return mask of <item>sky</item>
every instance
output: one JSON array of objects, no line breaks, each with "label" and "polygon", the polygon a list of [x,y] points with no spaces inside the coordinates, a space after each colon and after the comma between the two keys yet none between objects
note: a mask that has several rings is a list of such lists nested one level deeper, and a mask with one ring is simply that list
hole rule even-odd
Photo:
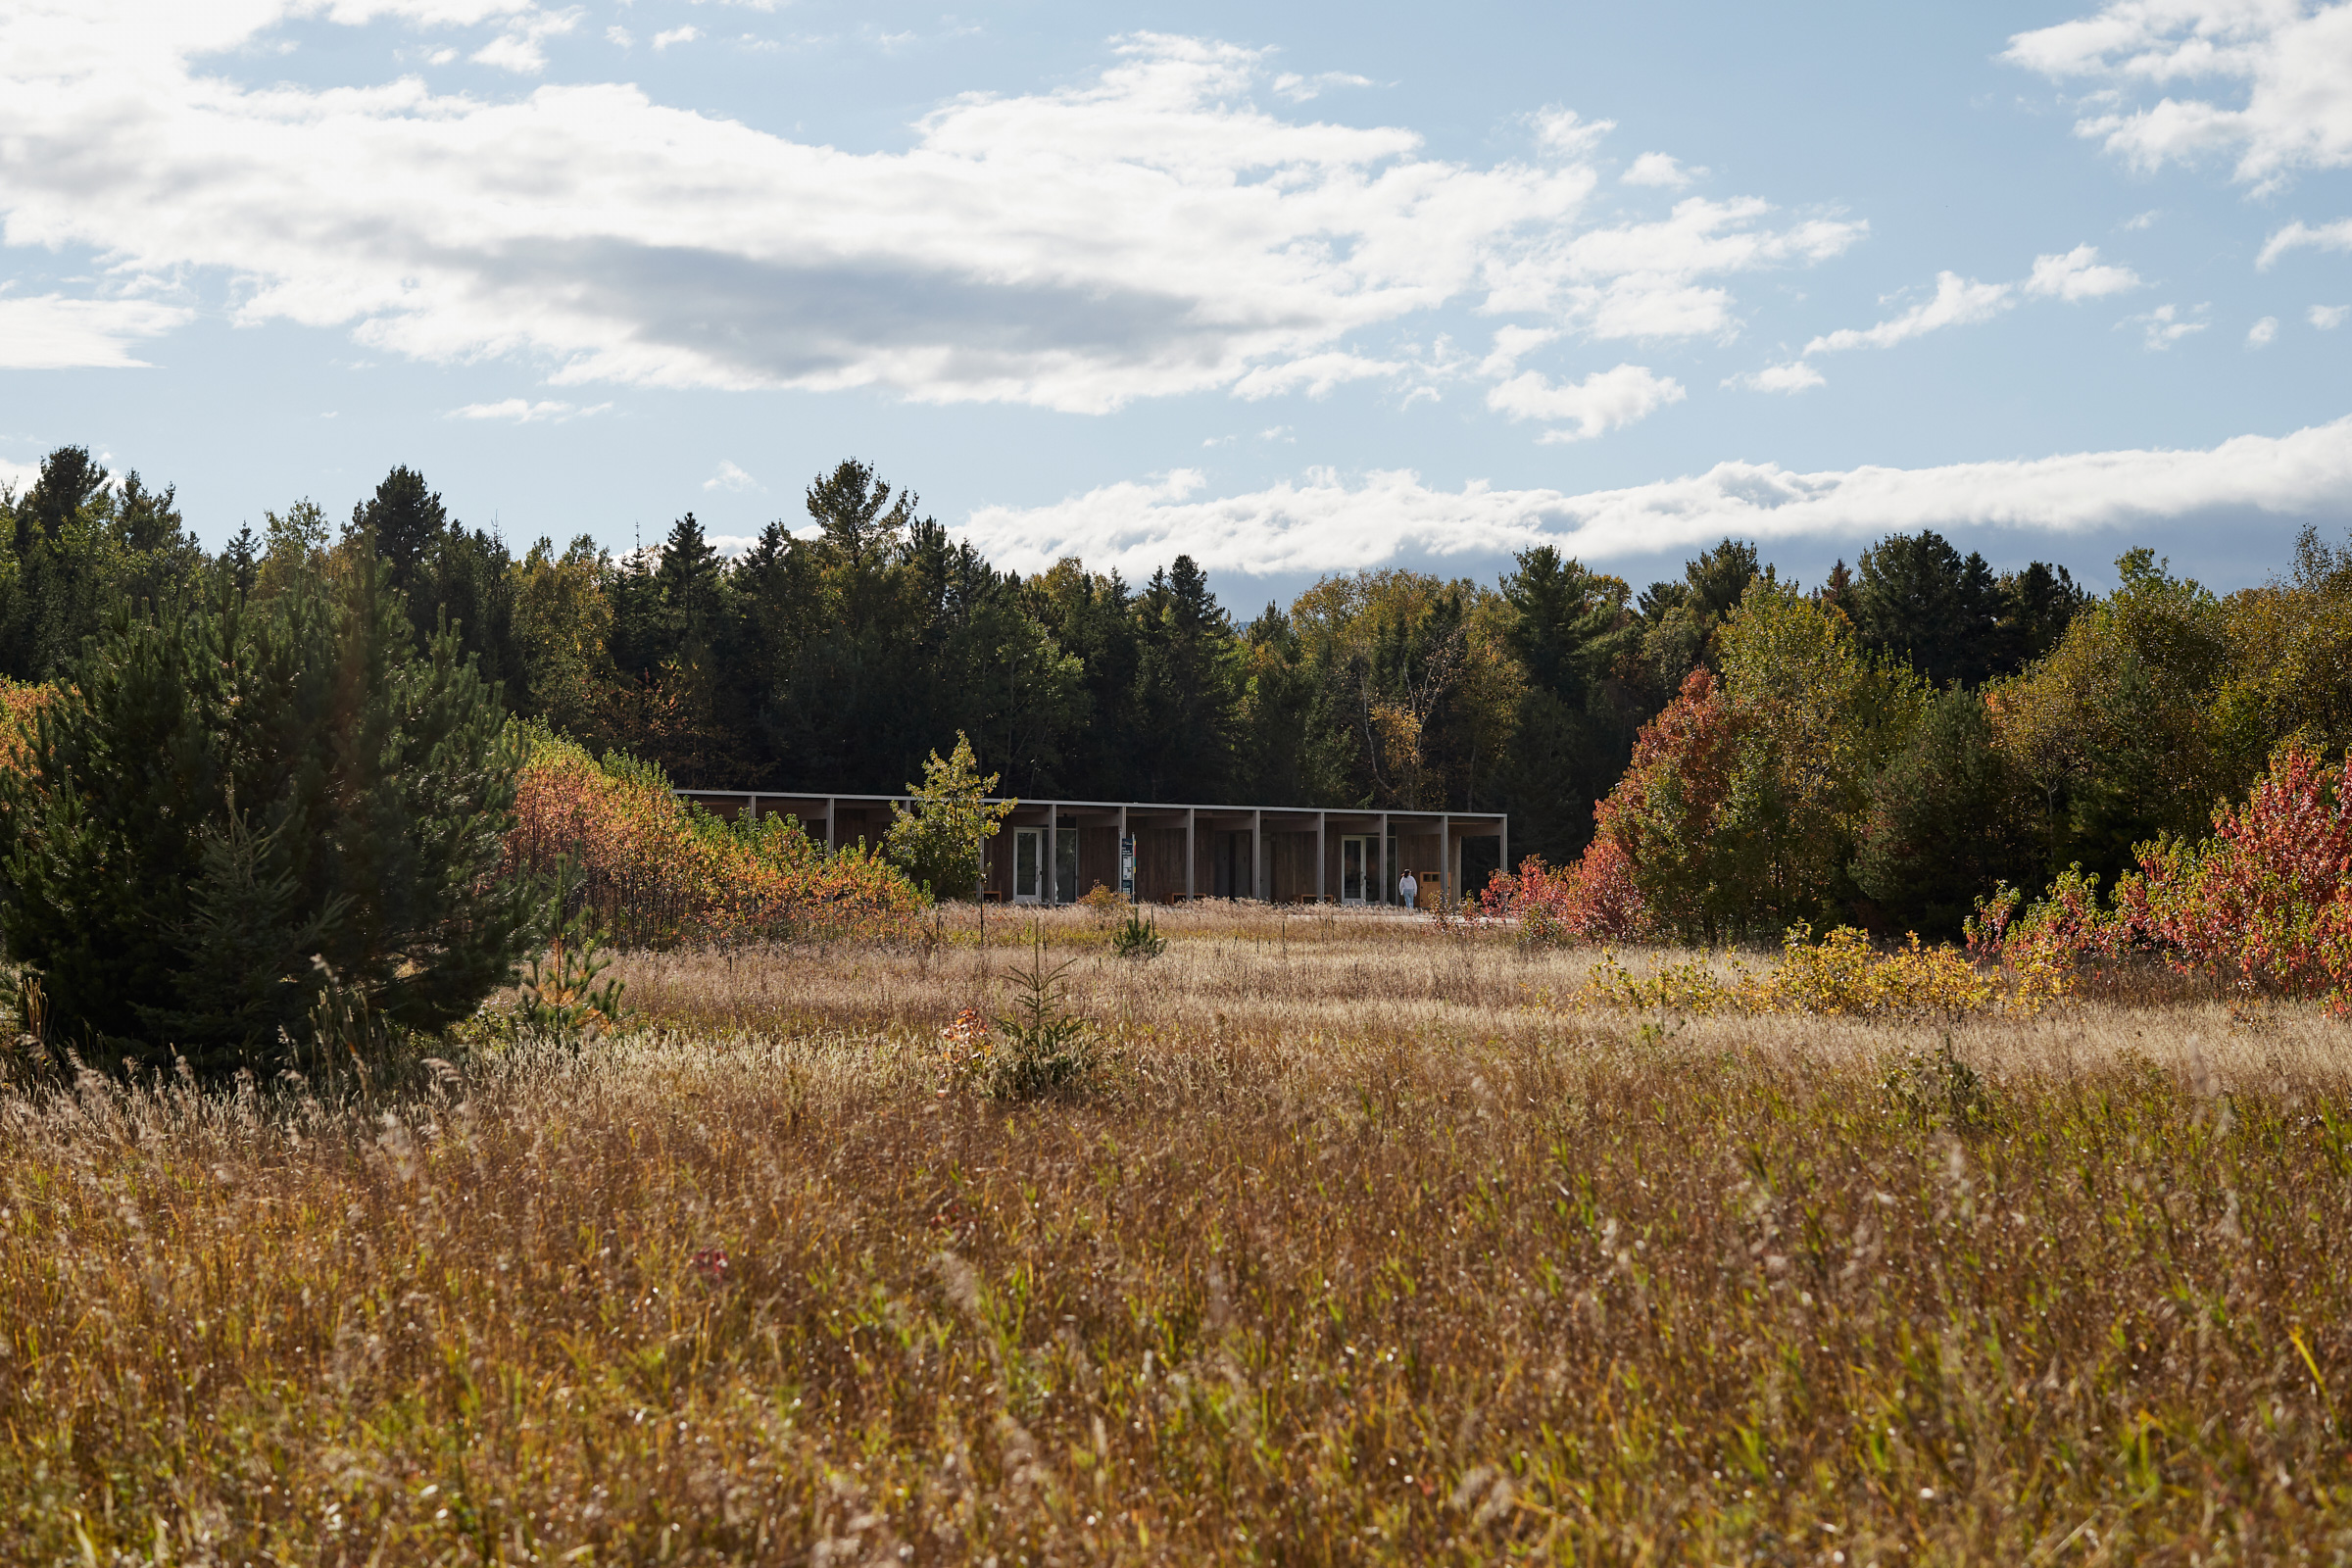
[{"label": "sky", "polygon": [[690,510],[720,540],[808,524],[803,489],[844,457],[863,459],[1002,566],[1031,571],[1066,555],[1138,578],[1189,552],[1243,613],[1334,571],[1401,566],[1491,580],[1539,543],[1642,584],[1729,534],[1809,582],[1885,533],[1931,527],[2004,568],[2049,559],[2105,587],[2118,553],[2140,544],[2224,590],[2275,575],[2306,523],[2341,539],[2352,505],[2352,6],[2262,0],[2025,4],[1263,5],[650,0],[0,0],[0,482],[25,483],[43,452],[73,442],[177,493],[210,546],[307,496],[341,515],[397,463],[420,469],[456,514],[516,547],[584,534],[624,551]]}]

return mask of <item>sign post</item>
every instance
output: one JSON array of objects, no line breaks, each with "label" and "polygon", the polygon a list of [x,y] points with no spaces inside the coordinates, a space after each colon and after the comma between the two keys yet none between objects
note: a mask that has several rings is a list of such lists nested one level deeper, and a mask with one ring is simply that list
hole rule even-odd
[{"label": "sign post", "polygon": [[1120,891],[1123,898],[1131,905],[1135,899],[1135,837],[1126,835],[1120,839]]}]

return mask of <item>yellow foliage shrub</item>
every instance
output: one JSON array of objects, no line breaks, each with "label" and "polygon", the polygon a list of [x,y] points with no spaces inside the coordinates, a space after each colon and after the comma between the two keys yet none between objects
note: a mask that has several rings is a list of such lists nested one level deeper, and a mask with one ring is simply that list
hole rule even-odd
[{"label": "yellow foliage shrub", "polygon": [[1607,953],[1584,991],[1587,1002],[1638,1010],[1671,1011],[1692,1016],[1737,1013],[1877,1017],[1961,1016],[1994,1004],[2000,991],[1993,977],[1978,970],[1960,951],[1947,947],[1925,948],[1914,933],[1906,946],[1883,954],[1860,929],[1839,927],[1815,944],[1809,926],[1800,923],[1788,931],[1780,963],[1756,977],[1736,961],[1728,982],[1700,958],[1670,965],[1650,976],[1637,976]]},{"label": "yellow foliage shrub", "polygon": [[1787,932],[1781,963],[1756,984],[1748,1001],[1755,1011],[1826,1015],[1879,1016],[1960,1015],[1990,1005],[1996,991],[1992,978],[1978,971],[1959,951],[1949,947],[1925,948],[1913,933],[1906,946],[1882,955],[1863,932],[1850,927],[1835,928],[1818,944],[1812,943],[1810,928],[1800,923]]},{"label": "yellow foliage shrub", "polygon": [[1701,958],[1669,965],[1651,977],[1638,976],[1619,962],[1614,954],[1606,951],[1589,978],[1583,997],[1588,1003],[1639,1010],[1662,1010],[1696,1016],[1744,1010],[1743,986],[1727,985]]}]

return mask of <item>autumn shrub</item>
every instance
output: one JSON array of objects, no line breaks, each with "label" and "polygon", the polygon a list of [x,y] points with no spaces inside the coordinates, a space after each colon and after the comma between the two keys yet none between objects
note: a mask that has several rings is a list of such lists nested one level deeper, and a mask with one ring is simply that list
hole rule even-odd
[{"label": "autumn shrub", "polygon": [[2077,863],[2055,879],[2043,897],[2028,905],[2019,891],[2002,882],[1978,901],[1977,911],[1966,924],[1966,942],[1970,955],[1999,970],[2014,1004],[2032,1010],[2074,995],[2085,963],[2115,956],[2123,939],[2111,912],[2101,907],[2097,892],[2098,876]]},{"label": "autumn shrub", "polygon": [[2000,966],[2019,1001],[2033,1005],[2076,995],[2085,974],[2107,965],[2161,958],[2173,971],[2247,995],[2325,999],[2338,1015],[2352,1014],[2352,760],[2333,771],[2311,750],[2290,746],[2254,784],[2243,803],[2214,808],[2211,837],[2200,841],[2161,835],[2134,848],[2139,869],[2123,874],[2105,906],[2097,897],[2097,876],[2075,864],[2031,905],[2005,883],[1982,900],[1967,931],[1971,953]]},{"label": "autumn shrub", "polygon": [[899,869],[863,845],[826,853],[787,815],[729,822],[677,799],[659,768],[615,754],[599,760],[578,745],[533,728],[518,782],[515,825],[506,840],[508,872],[550,872],[566,858],[577,868],[582,894],[613,940],[625,946],[663,946],[683,942],[809,937],[885,937],[908,933],[921,899]]},{"label": "autumn shrub", "polygon": [[2164,954],[2173,966],[2250,992],[2292,997],[2325,997],[2339,1015],[2352,1011],[2352,762],[2332,771],[2312,751],[2291,746],[2257,782],[2242,805],[2215,808],[2212,838],[2197,843],[2169,839],[2139,846],[2140,871],[2120,879],[2113,920],[2118,931]]},{"label": "autumn shrub", "polygon": [[1726,977],[1703,957],[1672,963],[1647,976],[1635,974],[1608,953],[1588,981],[1584,1000],[1596,1004],[1695,1016],[1732,1014],[1867,1017],[1885,1019],[1957,1018],[1991,1007],[2003,998],[2000,986],[1953,947],[1925,947],[1915,934],[1902,946],[1882,952],[1861,929],[1841,926],[1815,942],[1810,927],[1800,922],[1786,933],[1779,962],[1759,973],[1735,958]]},{"label": "autumn shrub", "polygon": [[1881,953],[1858,928],[1836,928],[1815,944],[1809,927],[1799,924],[1787,934],[1781,962],[1754,987],[1752,1006],[1761,1012],[1880,1017],[1958,1016],[1984,1009],[1996,999],[1994,980],[1972,965],[1964,954],[1948,946],[1925,947],[1914,933],[1904,946]]},{"label": "autumn shrub", "polygon": [[1550,868],[1538,856],[1525,858],[1516,874],[1497,871],[1480,895],[1480,919],[1491,922],[1516,922],[1520,940],[1528,946],[1548,947],[1595,941],[1628,941],[1647,935],[1650,925],[1646,906],[1623,850],[1610,837],[1597,837],[1574,865]]},{"label": "autumn shrub", "polygon": [[20,681],[0,675],[0,770],[15,772],[22,770],[34,735],[37,714],[58,691],[53,685]]},{"label": "autumn shrub", "polygon": [[1606,951],[1588,979],[1581,1000],[1590,1004],[1701,1017],[1746,1011],[1744,965],[1734,964],[1736,980],[1727,982],[1703,956],[1667,964],[1649,975],[1637,975],[1620,961],[1613,952]]}]

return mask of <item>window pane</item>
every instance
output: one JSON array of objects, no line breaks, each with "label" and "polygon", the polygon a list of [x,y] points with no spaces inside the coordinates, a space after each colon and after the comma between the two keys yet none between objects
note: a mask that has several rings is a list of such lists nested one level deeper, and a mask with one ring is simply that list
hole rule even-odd
[{"label": "window pane", "polygon": [[1015,892],[1017,897],[1032,898],[1037,895],[1039,880],[1039,842],[1041,835],[1038,830],[1015,830]]}]

